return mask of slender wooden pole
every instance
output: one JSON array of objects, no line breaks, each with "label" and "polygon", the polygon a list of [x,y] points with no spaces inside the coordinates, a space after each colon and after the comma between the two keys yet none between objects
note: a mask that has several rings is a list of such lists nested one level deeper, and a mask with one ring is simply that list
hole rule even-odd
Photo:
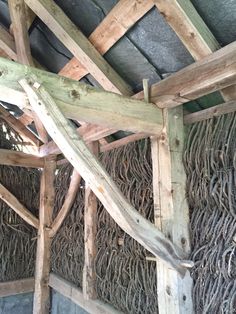
[{"label": "slender wooden pole", "polygon": [[[85,253],[85,257],[83,273],[83,295],[86,300],[91,299],[96,299],[97,295],[95,287],[96,274],[95,269],[95,261],[97,250],[95,242],[96,238],[97,228],[97,200],[96,196],[92,191],[88,184],[86,182],[85,199],[84,222],[84,237]],[[99,142],[94,142],[89,145],[92,153],[96,156],[98,156],[99,146]]]},{"label": "slender wooden pole", "polygon": [[56,161],[55,156],[52,155],[45,158],[45,165],[42,173],[40,191],[40,201],[39,222],[39,226],[37,246],[36,264],[35,271],[35,290],[34,297],[33,314],[45,314],[49,313],[50,303],[50,293],[48,284],[49,280],[50,266],[50,255],[51,239],[49,233],[49,226],[51,225],[55,191],[54,190],[54,182],[56,165]]}]

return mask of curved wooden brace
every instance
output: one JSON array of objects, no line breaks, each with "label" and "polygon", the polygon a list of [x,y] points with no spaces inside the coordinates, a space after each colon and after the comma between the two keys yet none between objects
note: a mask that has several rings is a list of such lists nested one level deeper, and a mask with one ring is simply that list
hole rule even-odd
[{"label": "curved wooden brace", "polygon": [[[118,225],[127,233],[147,249],[167,263],[182,275],[185,275],[185,268],[182,264],[183,254],[178,247],[177,247],[158,230],[153,224],[148,221],[127,201],[108,174],[99,162],[89,150],[81,138],[80,138],[72,125],[64,116],[53,99],[43,87],[38,83],[31,85],[24,79],[19,82],[27,94],[31,105],[33,109],[38,115],[45,126],[49,134],[61,150],[65,156],[85,180]],[[36,81],[32,77],[31,82]]]}]

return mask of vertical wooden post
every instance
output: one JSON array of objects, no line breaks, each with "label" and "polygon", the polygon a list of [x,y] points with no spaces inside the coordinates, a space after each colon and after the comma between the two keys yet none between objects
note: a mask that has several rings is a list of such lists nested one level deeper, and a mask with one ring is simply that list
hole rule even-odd
[{"label": "vertical wooden post", "polygon": [[[182,107],[163,111],[164,121],[164,128],[160,138],[152,138],[153,183],[154,195],[155,224],[175,244],[182,248],[187,256],[190,252],[190,245],[188,225],[189,223],[189,213],[185,195],[185,187],[186,179],[182,159],[184,140],[183,111]],[[175,270],[170,268],[158,258],[157,263],[158,302],[160,314],[167,314],[171,313],[180,314],[189,314],[193,313],[193,309],[191,293],[192,287],[192,280],[188,271],[183,279]]]},{"label": "vertical wooden post", "polygon": [[34,297],[33,314],[45,314],[49,313],[50,305],[50,293],[48,283],[49,283],[50,263],[50,253],[51,239],[49,235],[49,227],[52,222],[52,216],[54,201],[54,197],[55,193],[54,188],[54,182],[56,166],[56,157],[51,155],[45,158],[45,165],[41,176],[40,197],[39,224],[38,238],[37,245],[36,263],[35,272],[35,288]]},{"label": "vertical wooden post", "polygon": [[[96,244],[95,244],[97,229],[97,200],[96,196],[92,191],[89,186],[88,187],[86,183],[85,198],[84,223],[84,234],[85,256],[83,274],[83,295],[86,300],[92,299],[96,299],[97,297],[95,286],[96,275],[95,270],[95,259],[97,251]],[[99,150],[99,144],[96,140],[96,142],[92,142],[89,146],[94,155],[98,156]]]}]

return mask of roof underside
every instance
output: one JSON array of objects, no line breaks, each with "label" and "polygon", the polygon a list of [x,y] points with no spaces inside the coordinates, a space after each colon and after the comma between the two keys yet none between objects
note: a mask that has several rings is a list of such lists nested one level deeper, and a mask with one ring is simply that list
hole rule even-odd
[{"label": "roof underside", "polygon": [[[103,56],[110,64],[133,89],[134,93],[142,90],[142,82],[143,78],[148,78],[151,85],[156,82],[194,62],[192,57],[180,40],[164,19],[164,18],[154,7]],[[37,60],[51,72],[58,73],[63,67],[73,56],[39,18],[36,18],[30,29],[30,39],[33,57]],[[236,40],[236,34],[234,26],[236,11],[236,1],[232,0],[192,0],[192,2],[222,47]],[[88,0],[84,1],[66,0],[57,0],[56,2],[87,37],[93,32],[113,7],[117,4],[118,0]],[[185,104],[185,108],[191,112],[206,108],[223,102],[221,95],[217,92],[203,97],[195,101]],[[8,29],[10,25],[10,17],[6,0],[0,0],[0,20]],[[87,83],[96,86],[100,86],[90,74],[81,80]],[[20,112],[17,107],[10,105],[8,108],[14,111],[16,115]]]}]

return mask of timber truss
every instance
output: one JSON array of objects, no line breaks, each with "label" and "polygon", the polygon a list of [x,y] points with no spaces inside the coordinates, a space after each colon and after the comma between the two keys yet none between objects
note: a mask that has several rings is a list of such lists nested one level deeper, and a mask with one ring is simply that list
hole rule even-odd
[{"label": "timber truss", "polygon": [[[159,313],[193,313],[191,294],[192,282],[188,269],[194,265],[188,259],[190,251],[188,223],[188,208],[185,197],[185,177],[182,161],[184,134],[184,125],[236,110],[236,42],[221,48],[190,2],[179,0],[120,0],[98,27],[87,39],[52,0],[8,0],[12,24],[9,32],[1,26],[0,31],[1,54],[0,63],[0,101],[16,105],[25,112],[18,120],[4,108],[0,106],[0,116],[37,150],[38,155],[30,155],[20,152],[1,150],[0,159],[1,164],[25,167],[42,168],[39,219],[34,216],[4,186],[0,184],[0,197],[28,223],[38,229],[37,257],[34,290],[34,313],[48,313],[49,291],[50,280],[55,283],[58,279],[50,274],[50,243],[71,208],[80,184],[81,176],[86,182],[85,213],[85,261],[83,277],[83,294],[77,294],[78,302],[88,310],[93,306],[97,309],[97,313],[117,313],[113,309],[96,301],[90,303],[84,300],[96,299],[94,262],[96,253],[95,243],[97,198],[101,201],[108,212],[121,228],[154,255],[157,264]],[[197,62],[151,86],[144,80],[144,91],[133,96],[130,88],[102,57],[136,22],[154,6],[162,13]],[[125,198],[97,159],[97,154],[146,137],[150,137],[152,147],[155,226],[149,222],[139,214]],[[36,14],[75,56],[57,75],[46,71],[31,57],[28,30],[34,19]],[[53,182],[60,153],[74,166],[70,185],[63,205],[54,221],[52,219],[54,196]],[[183,115],[182,104],[217,90],[221,91],[225,103],[198,113]],[[103,89],[97,89],[78,82],[89,73],[98,81]],[[109,143],[105,138],[118,130],[130,131],[134,134]],[[33,120],[38,134],[33,133],[27,127]],[[76,129],[69,120],[79,121],[81,126]],[[33,282],[30,278],[26,283],[32,286]]]}]

